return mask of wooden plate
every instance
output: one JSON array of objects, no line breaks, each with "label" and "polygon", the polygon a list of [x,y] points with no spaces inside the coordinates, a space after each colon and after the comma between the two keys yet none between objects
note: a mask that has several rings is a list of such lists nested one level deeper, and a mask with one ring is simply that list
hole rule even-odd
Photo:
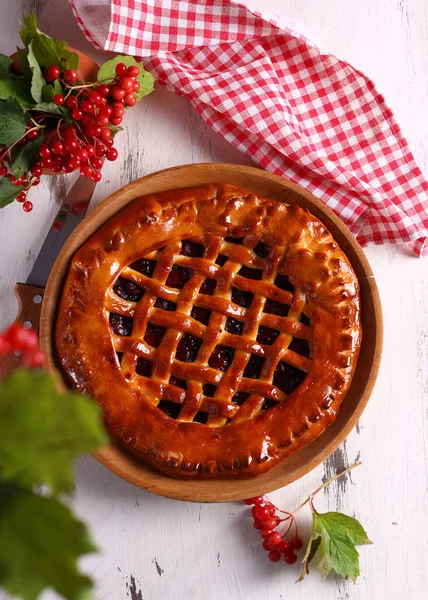
[{"label": "wooden plate", "polygon": [[264,196],[291,204],[296,203],[306,208],[325,224],[347,255],[361,284],[363,337],[360,355],[353,381],[336,420],[320,437],[267,472],[252,479],[208,480],[189,480],[175,479],[155,470],[127,451],[114,445],[104,447],[93,453],[94,457],[116,474],[135,485],[160,495],[182,500],[201,502],[213,502],[234,501],[263,494],[286,485],[309,472],[332,453],[352,430],[367,404],[375,382],[380,362],[382,343],[382,314],[379,296],[374,277],[363,251],[345,225],[320,201],[311,194],[294,184],[259,169],[231,164],[205,163],[170,168],[144,177],[129,184],[112,194],[90,213],[71,235],[58,257],[48,282],[44,298],[41,317],[41,344],[47,355],[47,368],[56,373],[66,382],[59,366],[54,343],[54,331],[58,305],[63,283],[72,257],[78,248],[108,219],[136,197],[162,191],[212,183],[230,183]]}]

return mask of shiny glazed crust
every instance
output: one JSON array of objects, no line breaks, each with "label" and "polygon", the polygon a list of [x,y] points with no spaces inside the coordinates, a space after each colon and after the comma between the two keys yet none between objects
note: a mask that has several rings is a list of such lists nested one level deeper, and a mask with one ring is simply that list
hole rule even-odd
[{"label": "shiny glazed crust", "polygon": [[[56,327],[56,347],[63,368],[74,387],[93,396],[103,409],[105,424],[111,436],[158,469],[175,477],[247,477],[261,474],[313,440],[333,422],[353,377],[361,341],[359,284],[350,263],[324,225],[304,209],[279,203],[228,185],[209,185],[137,198],[106,223],[74,255],[64,287]],[[288,395],[273,384],[275,369],[281,360],[307,373],[302,382]],[[145,292],[140,302],[124,301],[112,291],[119,274],[137,283]],[[203,340],[195,362],[180,362],[174,355],[184,333]],[[218,345],[235,349],[232,365],[224,372],[208,366],[209,355]],[[192,276],[181,290],[165,285],[173,263],[192,269]],[[133,318],[131,335],[125,338],[114,334],[109,324],[110,312]],[[158,348],[153,348],[143,340],[148,321],[167,329]],[[145,256],[158,261],[152,279],[128,266]],[[180,255],[181,241],[191,239],[205,247],[201,258]],[[255,294],[250,306],[245,308],[230,301],[232,286]],[[265,359],[258,379],[244,377],[245,366],[254,354]],[[287,317],[262,311],[267,298],[290,305]],[[257,343],[259,324],[280,331],[272,345]],[[175,421],[156,406],[163,399],[181,404],[181,413]],[[310,341],[311,357],[304,357],[288,348],[294,337]],[[224,327],[228,316],[244,322],[242,335],[229,334]],[[189,315],[195,305],[212,311],[208,326]],[[134,372],[138,358],[151,361],[152,370],[150,379]],[[262,270],[261,280],[250,280],[238,274],[242,265]],[[211,296],[198,293],[205,278],[216,279],[215,293]],[[154,306],[156,297],[176,303],[176,310],[170,313]],[[285,275],[294,287],[292,293],[273,284],[278,274]],[[261,242],[270,246],[269,256],[263,261],[252,251]],[[201,409],[210,415],[205,425],[192,420]],[[169,383],[171,375],[187,382],[187,391]],[[206,397],[203,392],[206,382],[216,386],[214,397]],[[248,399],[239,406],[233,400],[235,392],[244,392]],[[217,254],[226,254],[230,259],[222,265],[216,263]],[[266,398],[277,404],[267,410],[261,410]],[[244,237],[241,246],[223,239]],[[302,313],[311,319],[309,327],[301,322]],[[117,351],[124,355],[120,364]]]}]

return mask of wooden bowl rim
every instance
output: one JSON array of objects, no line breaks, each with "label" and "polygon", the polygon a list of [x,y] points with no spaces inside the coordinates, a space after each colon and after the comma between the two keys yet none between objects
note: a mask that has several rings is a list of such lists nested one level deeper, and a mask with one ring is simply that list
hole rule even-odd
[{"label": "wooden bowl rim", "polygon": [[[365,408],[372,392],[379,370],[383,339],[383,320],[380,298],[374,276],[363,250],[347,227],[330,209],[312,194],[294,183],[254,167],[227,163],[197,163],[172,167],[146,175],[116,190],[91,211],[68,238],[57,258],[47,284],[42,307],[40,326],[40,337],[41,345],[47,356],[45,369],[61,377],[61,373],[55,362],[55,345],[52,337],[62,282],[68,270],[69,263],[76,250],[106,221],[135,198],[145,194],[138,189],[153,180],[159,179],[160,186],[158,190],[175,189],[197,185],[189,181],[188,185],[173,186],[174,174],[189,175],[201,168],[217,173],[229,172],[233,175],[242,174],[268,180],[275,184],[304,198],[310,206],[309,210],[330,230],[332,223],[344,237],[356,256],[348,257],[354,269],[358,261],[365,278],[359,277],[361,288],[365,282],[369,296],[373,304],[374,330],[371,334],[373,338],[373,360],[364,378],[365,382],[359,401],[347,420],[327,443],[326,434],[333,429],[339,418],[322,434],[312,442],[266,473],[252,479],[204,480],[185,480],[173,478],[155,470],[137,457],[115,445],[106,446],[93,452],[93,456],[115,474],[132,484],[162,496],[180,500],[200,502],[215,502],[234,501],[267,493],[291,483],[311,471],[329,456],[343,441],[354,427]],[[326,441],[318,451],[300,466],[296,465],[290,473],[281,471],[281,466],[314,447],[323,437]],[[172,175],[172,186],[162,187],[163,175]],[[266,475],[271,474],[270,479],[276,470],[278,474],[273,481],[265,482]],[[84,230],[84,237],[74,249],[74,241],[81,235]],[[220,174],[217,183],[231,183]],[[214,183],[217,177],[213,176],[205,183]],[[342,404],[346,402],[349,391]]]}]

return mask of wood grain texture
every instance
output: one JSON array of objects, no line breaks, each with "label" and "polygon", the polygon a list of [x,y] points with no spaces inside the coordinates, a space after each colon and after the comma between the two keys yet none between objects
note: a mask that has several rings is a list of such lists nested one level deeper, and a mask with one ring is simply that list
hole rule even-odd
[{"label": "wood grain texture", "polygon": [[[330,576],[325,582],[314,572],[302,584],[293,585],[299,568],[268,563],[244,506],[240,504],[206,505],[172,501],[142,491],[114,476],[90,456],[78,462],[74,507],[92,528],[100,553],[83,561],[84,568],[97,580],[97,600],[180,600],[191,597],[206,600],[308,600],[424,600],[428,583],[427,561],[428,503],[427,476],[428,456],[428,264],[395,247],[377,247],[366,251],[378,283],[384,309],[385,335],[382,366],[374,394],[359,424],[335,453],[321,466],[296,482],[272,494],[272,499],[285,508],[292,508],[325,479],[360,458],[364,464],[342,480],[329,486],[316,500],[319,511],[340,509],[361,519],[375,545],[360,549],[362,575],[355,585]],[[305,22],[319,42],[372,77],[391,105],[421,168],[428,173],[428,8],[426,0],[362,0],[356,3],[349,0],[248,0],[252,5],[282,11]],[[185,100],[159,89],[127,115],[126,128],[119,138],[120,156],[96,190],[94,205],[125,183],[159,169],[190,162],[213,161],[251,163],[209,130]],[[17,307],[13,293],[15,282],[25,280],[57,209],[61,196],[71,185],[74,176],[46,179],[33,194],[35,210],[27,216],[17,204],[0,212],[0,231],[3,240],[0,288],[0,312],[2,325],[16,318]],[[36,5],[43,29],[100,60],[100,55],[87,44],[73,20],[66,0],[39,0]],[[32,1],[2,2],[0,51],[11,54],[18,39],[18,20]],[[303,533],[307,533],[309,514],[302,514]],[[56,598],[47,592],[43,600]]]}]

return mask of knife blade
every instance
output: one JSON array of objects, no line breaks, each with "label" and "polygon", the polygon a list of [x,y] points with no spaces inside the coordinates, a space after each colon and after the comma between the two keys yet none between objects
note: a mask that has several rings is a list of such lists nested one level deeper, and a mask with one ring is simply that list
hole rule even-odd
[{"label": "knife blade", "polygon": [[[38,331],[40,321],[41,309],[45,288],[54,263],[62,247],[72,232],[83,219],[86,213],[96,185],[91,179],[79,176],[66,196],[37,257],[25,284],[17,283],[15,287],[15,294],[19,303],[19,311],[15,322],[23,322],[26,327],[32,327]],[[0,380],[5,378],[22,365],[19,356],[12,354],[0,358]]]},{"label": "knife blade", "polygon": [[66,240],[84,217],[93,194],[96,184],[92,179],[80,175],[67,194],[55,218],[28,277],[25,284],[36,287],[45,287],[55,261]]}]

